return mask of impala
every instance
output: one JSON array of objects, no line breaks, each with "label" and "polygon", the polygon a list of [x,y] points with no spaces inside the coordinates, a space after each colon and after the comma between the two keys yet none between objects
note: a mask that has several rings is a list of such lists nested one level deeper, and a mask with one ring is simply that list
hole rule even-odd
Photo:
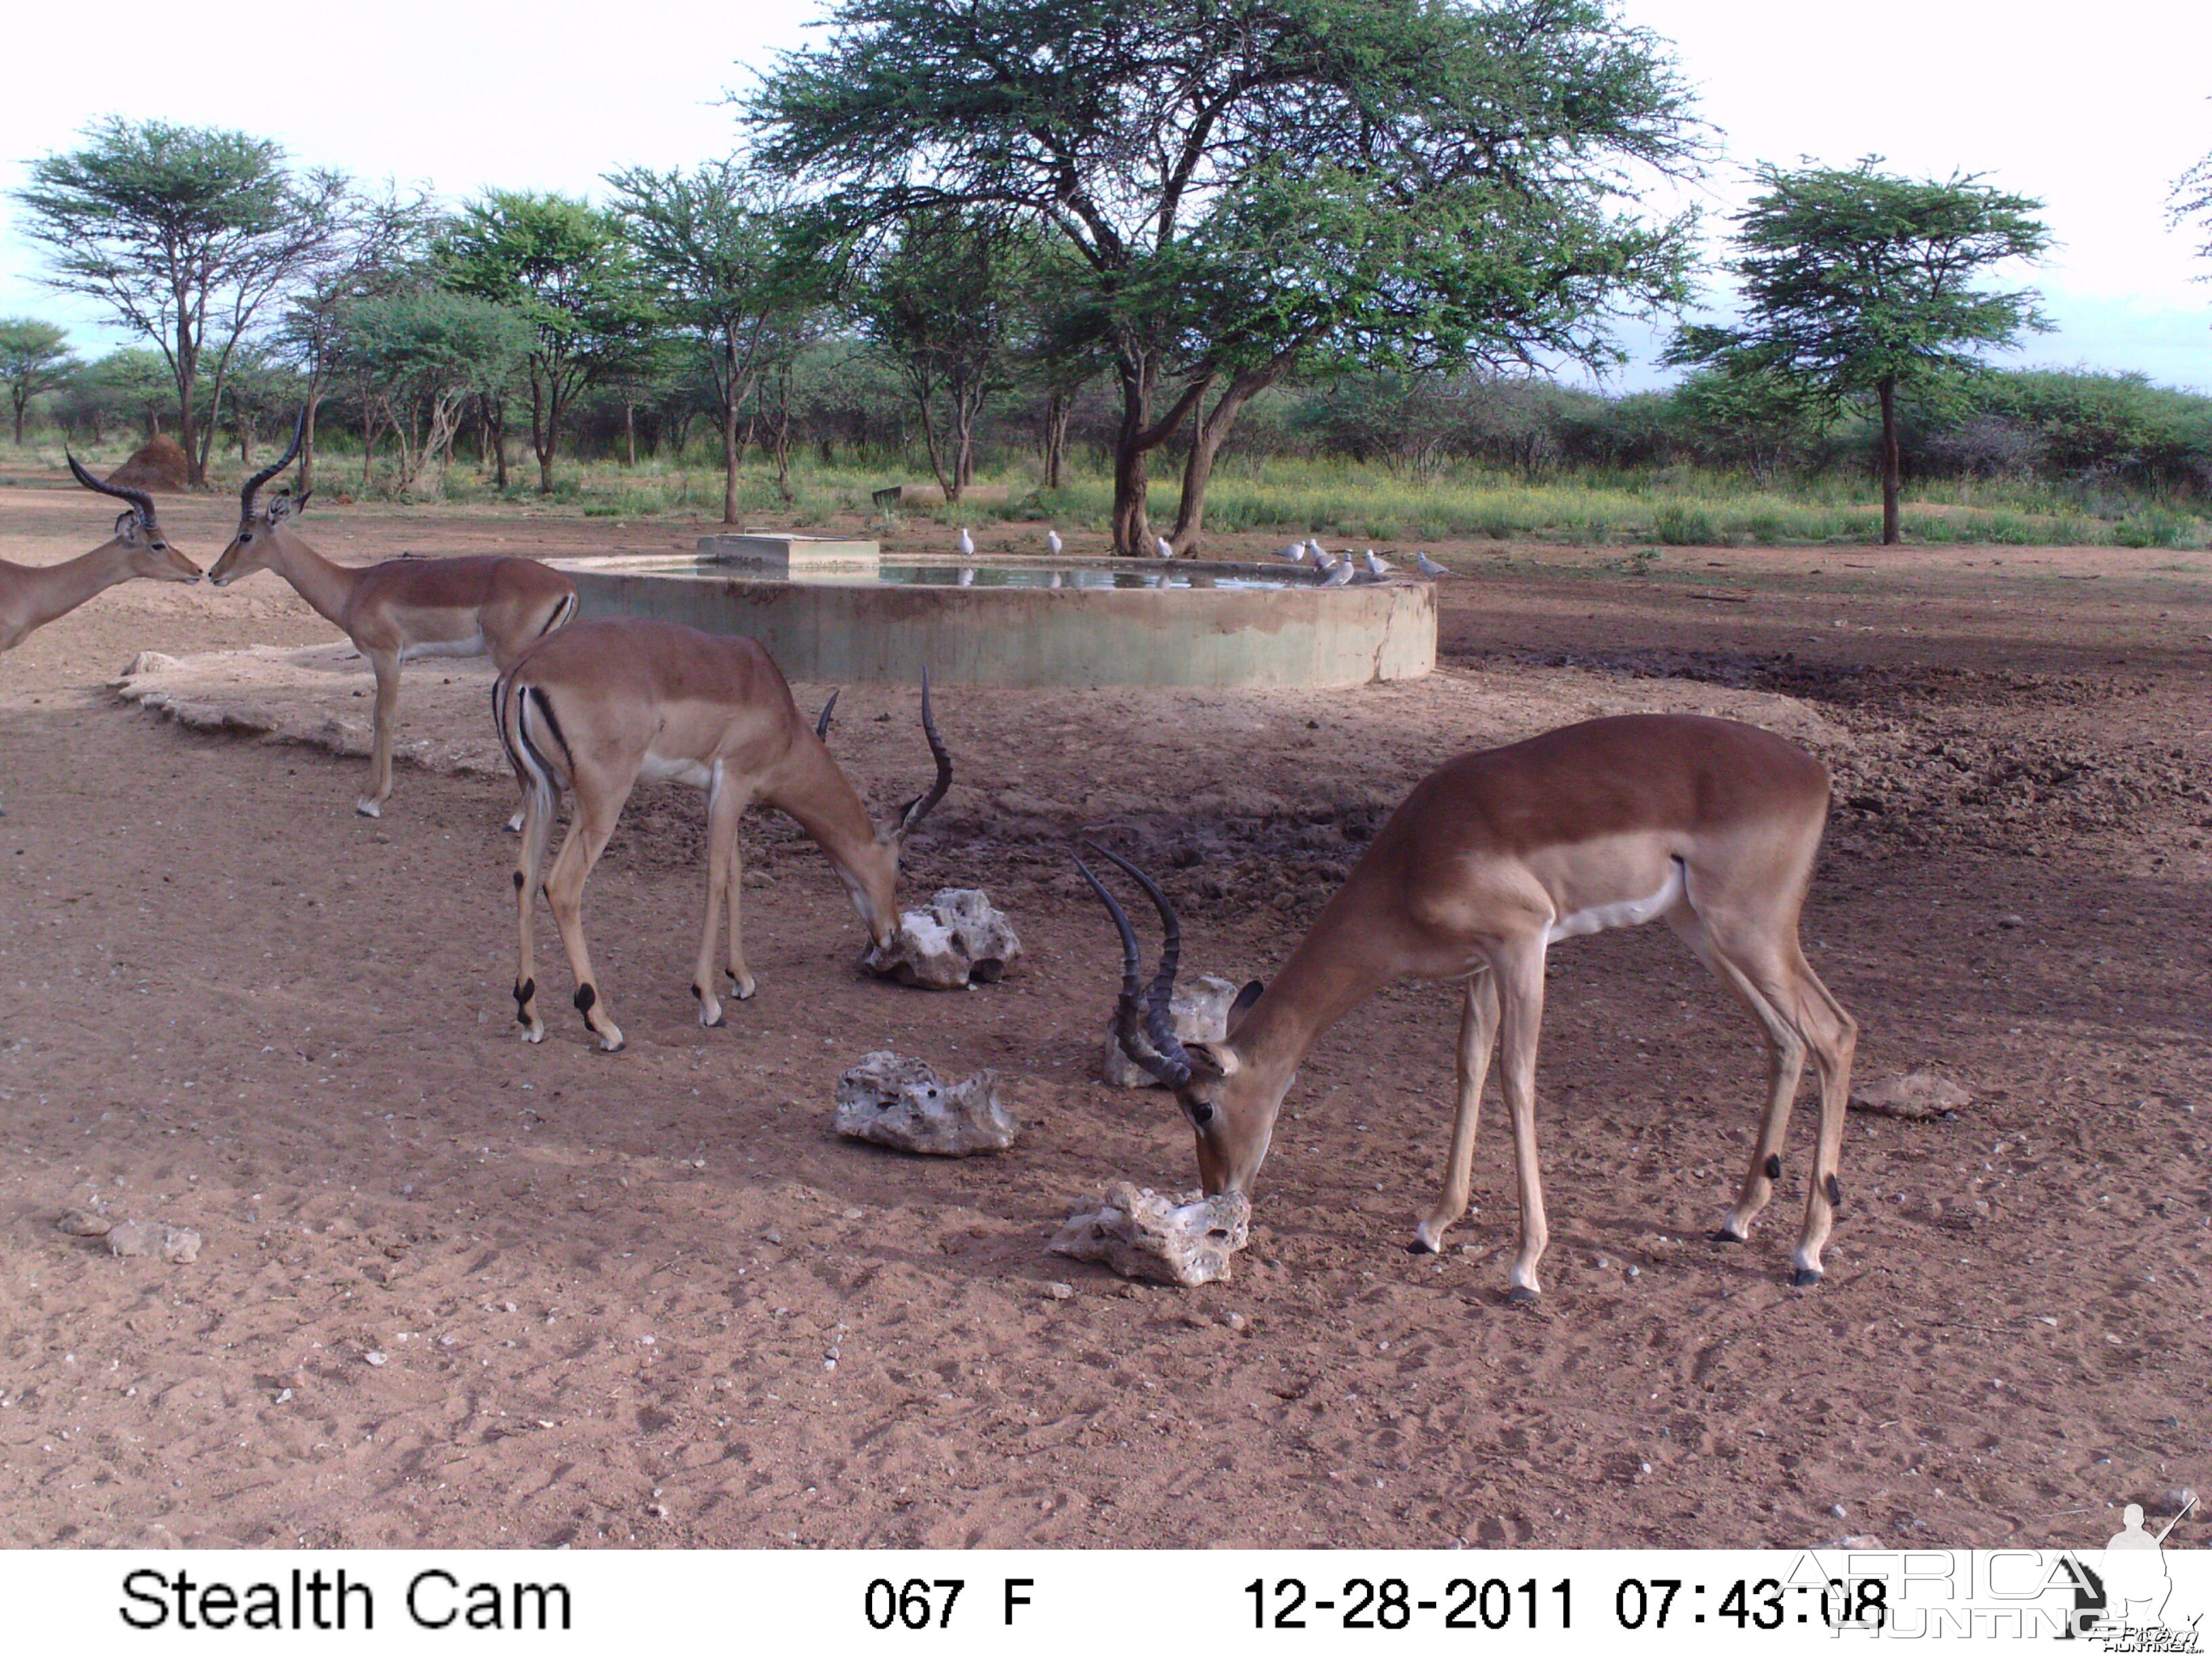
[{"label": "impala", "polygon": [[1165,930],[1158,971],[1146,993],[1136,939],[1124,913],[1091,870],[1076,862],[1109,909],[1123,944],[1123,981],[1115,1018],[1130,1054],[1140,1015],[1156,1079],[1173,1089],[1194,1131],[1200,1175],[1207,1192],[1248,1189],[1265,1159],[1279,1105],[1302,1059],[1326,1028],[1383,985],[1406,977],[1463,981],[1467,989],[1457,1055],[1457,1102],[1443,1191],[1408,1249],[1432,1253],[1468,1206],[1479,1105],[1494,1041],[1501,1049],[1503,1095],[1511,1119],[1521,1225],[1509,1299],[1534,1302],[1547,1234],[1536,1152],[1534,1079],[1548,947],[1574,936],[1662,918],[1759,1024],[1769,1061],[1765,1110],[1747,1175],[1716,1239],[1741,1242],[1781,1172],[1781,1147],[1808,1050],[1821,1088],[1820,1127],[1795,1264],[1796,1285],[1814,1285],[1841,1192],[1838,1170],[1856,1026],[1804,960],[1796,928],[1826,815],[1830,778],[1823,764],[1789,741],[1746,724],[1688,715],[1630,715],[1594,720],[1452,760],[1414,787],[1271,984],[1246,986],[1221,1042],[1178,1042],[1168,1017],[1181,940],[1173,909],[1156,883],[1125,859],[1106,852],[1152,898]]},{"label": "impala", "polygon": [[638,779],[689,782],[707,793],[708,885],[705,921],[691,988],[704,1026],[724,1021],[712,966],[719,908],[728,903],[726,974],[740,1001],[755,994],[740,940],[738,819],[755,800],[784,811],[821,847],[846,886],[872,942],[867,961],[890,945],[897,926],[895,893],[902,842],[950,788],[952,764],[936,729],[925,674],[921,721],[938,771],[933,787],[907,805],[893,827],[879,831],[824,744],[830,709],[810,729],[775,660],[757,643],[651,619],[621,618],[577,623],[537,646],[495,686],[495,713],[503,744],[525,792],[516,890],[520,942],[514,996],[526,1040],[542,1041],[533,969],[533,902],[562,790],[574,792],[571,828],[543,884],[576,980],[575,1006],[606,1052],[621,1049],[624,1040],[599,993],[581,929],[581,890]]},{"label": "impala", "polygon": [[0,560],[0,653],[16,647],[31,632],[70,611],[106,588],[134,578],[196,583],[204,574],[164,540],[151,496],[139,490],[113,485],[96,478],[70,455],[68,464],[74,477],[84,488],[129,502],[129,507],[116,519],[112,538],[92,551],[54,567],[29,567]]},{"label": "impala", "polygon": [[500,555],[392,561],[362,568],[343,568],[318,554],[298,533],[295,525],[310,496],[279,493],[258,507],[260,489],[290,465],[301,447],[304,414],[286,451],[273,465],[250,477],[242,486],[239,530],[209,574],[219,587],[263,568],[273,569],[317,612],[342,629],[372,667],[376,680],[370,789],[356,801],[357,811],[375,818],[392,789],[392,748],[402,663],[419,657],[489,655],[504,673],[531,644],[573,619],[579,599],[568,578],[532,559]]}]

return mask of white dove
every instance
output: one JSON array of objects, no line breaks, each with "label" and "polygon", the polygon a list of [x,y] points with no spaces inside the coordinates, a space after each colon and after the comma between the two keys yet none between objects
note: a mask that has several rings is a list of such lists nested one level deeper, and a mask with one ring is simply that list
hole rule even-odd
[{"label": "white dove", "polygon": [[1171,544],[1164,537],[1156,536],[1156,550],[1157,556],[1164,560],[1171,559],[1176,556]]},{"label": "white dove", "polygon": [[1371,548],[1365,552],[1364,561],[1369,574],[1378,578],[1388,575],[1395,568],[1391,563],[1376,554]]},{"label": "white dove", "polygon": [[1453,574],[1449,569],[1428,556],[1425,551],[1417,550],[1415,556],[1418,568],[1421,574],[1432,578],[1449,575]]},{"label": "white dove", "polygon": [[1046,538],[1048,554],[1056,557],[1061,553],[1063,546],[1062,539],[1055,531],[1048,529]]},{"label": "white dove", "polygon": [[1303,562],[1304,558],[1304,548],[1303,543],[1294,543],[1275,550],[1273,556],[1280,560]]},{"label": "white dove", "polygon": [[1317,539],[1309,538],[1305,544],[1309,561],[1317,568],[1327,568],[1328,556]]},{"label": "white dove", "polygon": [[1337,562],[1323,550],[1317,550],[1315,554],[1314,560],[1315,568],[1325,575],[1333,572],[1337,567]]},{"label": "white dove", "polygon": [[1335,562],[1321,585],[1333,587],[1345,586],[1353,579],[1353,565],[1348,556],[1345,560]]},{"label": "white dove", "polygon": [[963,556],[973,557],[976,550],[975,543],[967,527],[963,526],[960,528],[957,544],[958,550]]}]

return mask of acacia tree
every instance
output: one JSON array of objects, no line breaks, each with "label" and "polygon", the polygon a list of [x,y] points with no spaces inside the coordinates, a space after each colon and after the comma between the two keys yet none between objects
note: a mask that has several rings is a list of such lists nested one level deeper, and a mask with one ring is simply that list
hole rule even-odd
[{"label": "acacia tree", "polygon": [[520,311],[533,328],[535,342],[524,363],[531,403],[532,446],[540,468],[540,493],[550,493],[560,434],[575,397],[592,386],[626,369],[646,343],[653,318],[615,216],[559,193],[494,191],[466,207],[440,239],[438,252],[448,288]]},{"label": "acacia tree", "polygon": [[397,492],[436,494],[442,489],[442,465],[471,398],[503,384],[532,347],[531,325],[514,310],[471,296],[433,290],[356,301],[340,313],[341,331],[333,367],[355,382],[381,422],[392,431],[398,456]]},{"label": "acacia tree", "polygon": [[[2203,238],[2197,249],[2199,257],[2212,262],[2212,155],[2208,155],[2183,173],[2174,183],[2168,202],[2170,223],[2177,229],[2191,219],[2198,221]],[[2212,274],[2203,279],[2212,282]]]},{"label": "acacia tree", "polygon": [[330,240],[295,289],[276,332],[276,347],[303,376],[304,422],[296,491],[303,495],[313,489],[319,407],[328,392],[345,308],[362,301],[392,295],[410,287],[426,258],[438,216],[433,198],[421,191],[404,194],[389,182],[379,194],[355,197],[340,204]]},{"label": "acacia tree", "polygon": [[795,245],[796,222],[785,189],[728,161],[705,163],[689,174],[635,167],[606,176],[616,195],[611,205],[662,320],[699,343],[708,368],[722,439],[725,483],[722,523],[737,525],[741,414],[755,400],[765,356],[796,304],[805,300],[793,265],[807,262]]},{"label": "acacia tree", "polygon": [[973,477],[975,423],[988,397],[1010,385],[1016,347],[1033,299],[1031,287],[1037,267],[1033,238],[1000,214],[935,209],[908,216],[868,261],[847,294],[847,303],[879,358],[900,374],[917,407],[932,470],[949,503],[956,503]]},{"label": "acacia tree", "polygon": [[1899,395],[1929,394],[1982,368],[1982,349],[2012,345],[2024,329],[2045,329],[2033,290],[1994,291],[1977,285],[1992,265],[2039,257],[2050,243],[2037,200],[1985,187],[1976,174],[1917,182],[1876,171],[1882,158],[1870,155],[1847,170],[1812,167],[1790,172],[1763,163],[1755,174],[1763,189],[1735,219],[1737,258],[1729,268],[1741,286],[1747,316],[1740,326],[1692,325],[1679,331],[1668,354],[1674,364],[1711,364],[1742,376],[1773,377],[1832,409],[1845,399],[1871,400],[1880,413],[1884,545],[1900,541]]},{"label": "acacia tree", "polygon": [[[174,384],[180,437],[193,484],[203,484],[214,423],[202,423],[201,411],[218,407],[228,365],[258,316],[325,249],[348,188],[344,175],[323,169],[293,176],[280,145],[238,132],[111,118],[88,130],[84,148],[32,162],[30,185],[14,193],[26,211],[25,233],[49,252],[48,286],[96,299],[164,353]],[[212,349],[213,368],[204,395],[200,386],[204,356]]]},{"label": "acacia tree", "polygon": [[0,318],[0,385],[5,385],[12,409],[15,444],[22,446],[26,408],[32,398],[64,385],[84,367],[67,346],[65,331],[58,326],[31,318]]},{"label": "acacia tree", "polygon": [[938,0],[839,0],[820,47],[787,54],[745,106],[766,162],[811,179],[846,224],[868,228],[925,211],[981,207],[1024,215],[1078,253],[1088,313],[1113,362],[1122,407],[1115,446],[1114,545],[1149,551],[1148,456],[1195,419],[1175,544],[1195,544],[1212,460],[1249,398],[1298,366],[1415,367],[1546,356],[1609,362],[1606,325],[1616,307],[1676,298],[1688,253],[1688,218],[1646,223],[1632,203],[1641,168],[1680,167],[1697,153],[1687,96],[1659,41],[1597,0],[974,0],[951,21]]}]

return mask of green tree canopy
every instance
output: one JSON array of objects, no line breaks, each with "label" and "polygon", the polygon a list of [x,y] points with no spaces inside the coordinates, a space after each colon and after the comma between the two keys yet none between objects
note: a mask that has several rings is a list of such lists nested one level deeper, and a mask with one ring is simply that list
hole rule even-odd
[{"label": "green tree canopy", "polygon": [[606,176],[615,193],[611,205],[632,251],[641,282],[664,323],[698,343],[708,366],[723,440],[725,480],[723,523],[738,523],[737,486],[741,413],[753,397],[779,322],[817,302],[822,274],[799,239],[789,194],[783,187],[727,161],[705,163],[690,173],[635,167]]},{"label": "green tree canopy", "polygon": [[465,295],[429,290],[359,300],[343,308],[335,368],[355,384],[393,433],[400,459],[396,488],[402,495],[417,490],[426,471],[451,445],[470,398],[501,386],[527,356],[536,341],[531,324],[515,309]]},{"label": "green tree canopy", "polygon": [[32,398],[65,385],[83,366],[68,348],[66,332],[58,326],[31,318],[0,318],[0,385],[5,385],[12,408],[15,444],[22,445],[26,409]]},{"label": "green tree canopy", "polygon": [[1610,355],[1606,324],[1619,307],[1678,298],[1688,250],[1688,221],[1648,222],[1634,202],[1641,174],[1682,165],[1697,149],[1687,94],[1660,42],[1598,0],[973,0],[951,15],[935,0],[839,0],[823,46],[787,55],[745,106],[765,163],[810,179],[845,225],[870,228],[924,211],[982,208],[1024,215],[1078,252],[1092,327],[1111,349],[1123,405],[1115,445],[1115,545],[1147,551],[1146,456],[1196,416],[1176,541],[1187,549],[1198,537],[1212,459],[1248,399],[1308,359],[1413,368],[1551,355],[1597,362]]},{"label": "green tree canopy", "polygon": [[84,147],[33,162],[30,185],[14,193],[26,212],[25,234],[48,251],[50,287],[95,298],[164,353],[174,384],[180,435],[195,483],[203,483],[212,427],[201,425],[203,354],[212,349],[216,361],[204,407],[216,406],[233,355],[260,313],[325,248],[348,185],[341,174],[323,170],[293,176],[280,145],[239,132],[111,117],[88,131]]},{"label": "green tree canopy", "polygon": [[438,252],[447,287],[515,309],[530,323],[535,337],[526,363],[532,404],[532,443],[540,467],[540,490],[550,494],[560,434],[574,399],[586,388],[628,368],[647,340],[654,317],[615,216],[576,198],[556,193],[494,191],[466,207],[439,239]]},{"label": "green tree canopy", "polygon": [[2011,345],[2023,329],[2043,328],[2033,290],[1990,289],[1979,284],[1992,266],[2039,257],[2050,242],[2036,200],[1986,187],[1974,175],[1917,182],[1879,172],[1880,157],[1866,157],[1850,169],[1809,167],[1790,172],[1765,164],[1756,173],[1761,191],[1736,218],[1736,257],[1730,268],[1741,289],[1746,318],[1738,326],[1694,325],[1680,331],[1668,353],[1671,362],[1722,366],[1740,376],[1777,377],[1826,403],[1869,398],[1881,410],[1885,544],[1899,540],[1897,399],[1900,392],[1926,395],[1981,368],[1985,349]]}]

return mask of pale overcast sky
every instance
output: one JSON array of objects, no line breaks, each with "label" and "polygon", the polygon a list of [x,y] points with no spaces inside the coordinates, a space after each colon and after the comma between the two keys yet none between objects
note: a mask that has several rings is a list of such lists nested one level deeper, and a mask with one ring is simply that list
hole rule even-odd
[{"label": "pale overcast sky", "polygon": [[[1743,170],[1755,160],[1845,163],[1870,152],[1914,176],[1982,172],[2000,186],[2043,198],[2059,247],[2025,280],[2040,287],[2058,331],[2034,339],[2013,362],[2142,371],[2163,382],[2212,391],[2212,287],[2190,235],[2166,228],[2164,204],[2172,179],[2212,148],[2212,4],[2203,0],[2112,0],[2095,7],[1963,0],[1871,0],[1818,7],[1755,0],[1624,0],[1626,15],[1674,42],[1727,155],[1697,192],[1717,237],[1747,194]],[[451,199],[492,185],[591,192],[615,166],[684,164],[732,149],[737,130],[720,95],[805,36],[811,0],[775,5],[682,0],[491,6],[463,0],[383,0],[373,9],[106,0],[94,27],[64,7],[30,7],[9,28],[13,74],[0,105],[0,190],[21,185],[27,164],[108,112],[240,129],[281,141],[296,160],[428,184]],[[36,313],[70,325],[87,349],[113,341],[94,311],[39,287],[34,252],[13,233],[14,204],[0,202],[0,314]],[[1626,340],[1638,356],[1621,384],[1653,384],[1653,332],[1641,330]]]}]

